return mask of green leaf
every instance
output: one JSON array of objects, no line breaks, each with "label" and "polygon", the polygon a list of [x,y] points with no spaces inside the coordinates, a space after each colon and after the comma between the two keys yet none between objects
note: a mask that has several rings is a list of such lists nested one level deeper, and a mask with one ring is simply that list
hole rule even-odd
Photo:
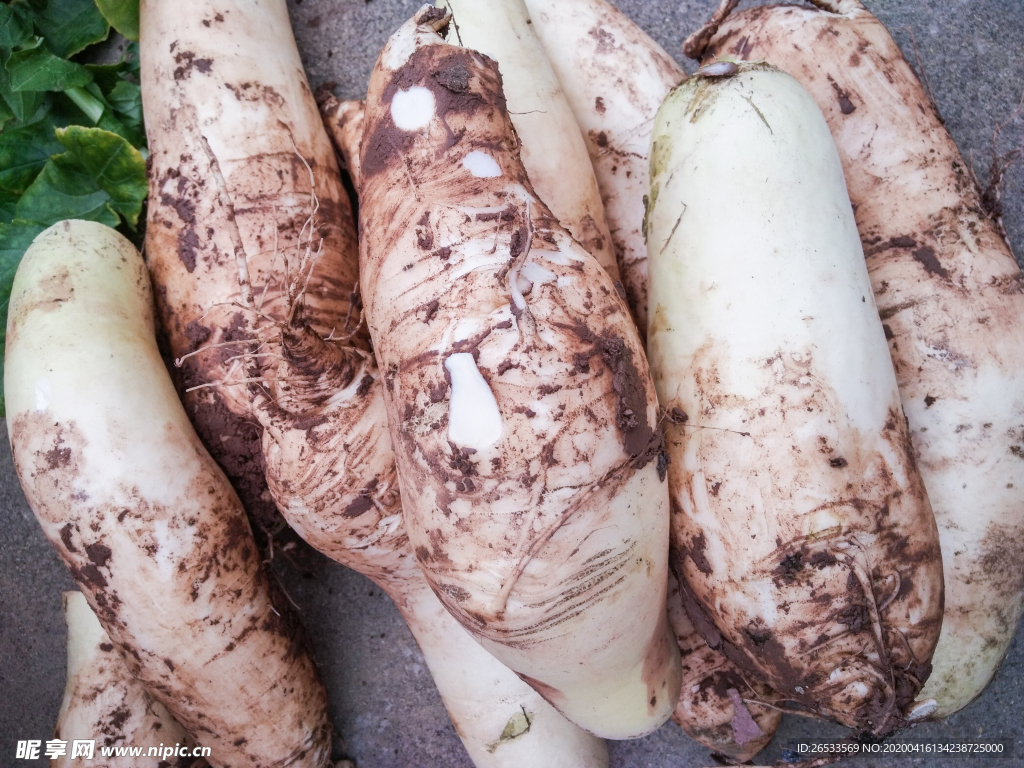
[{"label": "green leaf", "polygon": [[5,100],[0,99],[0,130],[1,132],[5,124],[15,118],[14,114],[10,109]]},{"label": "green leaf", "polygon": [[[18,223],[14,224],[0,224],[0,381],[2,379],[6,338],[6,330],[9,302],[15,274],[25,251],[39,233],[46,228],[33,224]],[[0,390],[0,417],[5,417],[5,401]]]},{"label": "green leaf", "polygon": [[93,0],[49,0],[44,9],[35,11],[35,27],[46,40],[47,47],[57,56],[66,58],[79,52],[89,45],[105,40],[109,33],[109,24],[100,12]]},{"label": "green leaf", "polygon": [[10,52],[0,49],[0,97],[17,121],[25,121],[35,114],[43,103],[45,94],[41,92],[32,92],[22,93],[16,92],[11,88],[9,75],[6,66]]},{"label": "green leaf", "polygon": [[122,137],[100,129],[72,126],[56,131],[57,139],[96,182],[110,197],[112,208],[122,215],[132,227],[136,226],[148,189],[146,175],[146,163],[140,152]]},{"label": "green leaf", "polygon": [[107,21],[122,35],[130,40],[139,41],[139,0],[95,0],[97,7]]},{"label": "green leaf", "polygon": [[63,91],[70,88],[83,86],[92,81],[92,75],[84,66],[57,57],[44,47],[42,38],[38,38],[31,47],[14,52],[7,62],[7,69],[10,79],[10,87],[15,92],[38,91]]},{"label": "green leaf", "polygon": [[19,200],[16,210],[16,219],[45,225],[49,225],[65,219],[80,219],[97,221],[115,228],[119,222],[118,216],[110,206],[110,197],[68,152],[51,159]]},{"label": "green leaf", "polygon": [[26,8],[24,4],[16,2],[9,5],[0,5],[0,47],[13,48],[20,45],[30,38],[32,34],[32,18],[30,9]]},{"label": "green leaf", "polygon": [[132,123],[126,120],[119,119],[112,110],[105,110],[97,124],[97,127],[124,138],[132,147],[143,148],[146,144],[145,135],[141,123]]},{"label": "green leaf", "polygon": [[142,109],[141,88],[135,84],[122,79],[107,95],[107,100],[115,110],[128,118],[133,123],[142,123]]},{"label": "green leaf", "polygon": [[120,220],[119,213],[133,229],[137,223],[147,191],[145,162],[140,153],[122,137],[101,129],[71,126],[56,131],[57,140],[69,151],[51,158],[20,199],[16,209],[16,218],[41,224],[51,224],[67,218],[93,220],[115,228]]},{"label": "green leaf", "polygon": [[0,191],[0,223],[8,224],[12,222],[15,216],[17,203],[20,196],[11,193]]},{"label": "green leaf", "polygon": [[19,196],[27,189],[49,160],[50,156],[61,151],[63,147],[54,137],[53,127],[47,120],[32,125],[0,133],[0,192]]}]

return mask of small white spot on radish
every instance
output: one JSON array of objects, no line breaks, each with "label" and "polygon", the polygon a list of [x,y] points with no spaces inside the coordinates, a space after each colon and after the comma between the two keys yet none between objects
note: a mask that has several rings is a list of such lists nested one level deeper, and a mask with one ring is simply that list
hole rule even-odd
[{"label": "small white spot on radish", "polygon": [[467,169],[472,175],[478,178],[493,178],[502,176],[502,171],[500,167],[493,157],[486,153],[478,150],[474,150],[466,155],[462,163],[463,167]]},{"label": "small white spot on radish", "polygon": [[570,276],[562,275],[557,278],[556,282],[556,286],[560,289],[564,289],[569,287],[574,283],[574,279]]},{"label": "small white spot on radish", "polygon": [[569,266],[571,262],[567,255],[561,251],[549,251],[544,254],[545,257],[549,262],[563,266]]},{"label": "small white spot on radish", "polygon": [[700,68],[696,74],[708,77],[731,77],[739,72],[739,67],[735,62],[719,61]]},{"label": "small white spot on radish", "polygon": [[837,516],[828,510],[818,510],[809,516],[806,529],[806,535],[814,539],[826,538],[842,530],[842,520]]},{"label": "small white spot on radish", "polygon": [[291,497],[288,501],[287,505],[290,513],[304,516],[310,511],[300,498],[296,497]]},{"label": "small white spot on radish", "polygon": [[848,693],[851,699],[863,699],[867,697],[871,690],[867,683],[858,680],[851,683],[844,688],[844,693]]},{"label": "small white spot on radish", "polygon": [[547,344],[553,348],[558,348],[559,344],[559,336],[549,328],[538,329],[538,336]]},{"label": "small white spot on radish", "polygon": [[449,356],[444,364],[451,378],[451,394],[449,412],[448,439],[456,445],[482,450],[494,445],[501,437],[503,429],[502,417],[495,398],[488,384],[480,373],[471,353],[457,353]]},{"label": "small white spot on radish", "polygon": [[403,131],[415,131],[420,130],[428,126],[435,115],[435,101],[433,93],[427,88],[420,86],[414,86],[407,90],[398,90],[392,98],[391,107],[391,114],[394,124]]},{"label": "small white spot on radish", "polygon": [[41,378],[36,381],[35,386],[35,407],[37,412],[43,412],[48,408],[52,394],[51,386],[49,380],[45,378]]}]

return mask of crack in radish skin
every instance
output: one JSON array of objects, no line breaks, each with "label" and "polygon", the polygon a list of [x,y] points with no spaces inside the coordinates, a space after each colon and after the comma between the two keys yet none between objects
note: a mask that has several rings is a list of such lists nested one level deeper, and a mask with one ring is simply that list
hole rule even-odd
[{"label": "crack in radish skin", "polygon": [[448,438],[453,444],[481,451],[493,445],[501,438],[503,427],[501,415],[495,398],[488,384],[479,371],[471,353],[457,353],[449,356],[444,365],[451,378],[451,395],[449,413]]},{"label": "crack in radish skin", "polygon": [[392,98],[391,107],[391,116],[394,123],[401,131],[418,131],[427,127],[436,114],[435,98],[430,90],[421,86],[414,86],[407,90],[398,90]]},{"label": "crack in radish skin", "polygon": [[493,178],[502,176],[502,171],[500,167],[493,157],[484,152],[477,150],[473,150],[464,157],[462,164],[474,177],[481,178]]}]

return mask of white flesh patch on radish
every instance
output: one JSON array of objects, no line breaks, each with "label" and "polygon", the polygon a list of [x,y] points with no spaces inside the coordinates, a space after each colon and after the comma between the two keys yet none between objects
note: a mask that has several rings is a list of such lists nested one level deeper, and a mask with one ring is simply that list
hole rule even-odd
[{"label": "white flesh patch on radish", "polygon": [[495,239],[487,238],[488,239],[472,240],[467,242],[462,245],[463,260],[462,265],[452,271],[450,279],[456,280],[473,271],[484,268],[499,268],[504,267],[508,260],[507,253],[502,253],[500,248],[495,248]]},{"label": "white flesh patch on radish", "polygon": [[430,90],[421,86],[414,86],[407,90],[398,90],[392,98],[391,107],[391,116],[395,126],[404,131],[414,131],[421,130],[427,127],[436,114],[434,96]]},{"label": "white flesh patch on radish", "polygon": [[465,340],[482,330],[484,323],[483,319],[475,317],[469,317],[460,320],[455,329],[452,340],[456,342]]},{"label": "white flesh patch on radish", "polygon": [[467,154],[463,160],[462,164],[474,177],[481,178],[494,178],[499,177],[503,174],[501,168],[491,155],[478,150],[474,150]]},{"label": "white flesh patch on radish", "polygon": [[531,282],[534,286],[556,281],[556,275],[552,272],[544,268],[532,261],[527,261],[520,270],[520,276]]},{"label": "white flesh patch on radish", "polygon": [[451,378],[451,394],[449,414],[448,437],[451,442],[459,446],[483,450],[495,444],[501,437],[503,426],[501,415],[493,393],[478,369],[472,353],[456,353],[446,358],[445,367]]},{"label": "white flesh patch on radish", "polygon": [[48,408],[52,394],[50,382],[47,378],[39,378],[35,384],[35,407],[37,412],[43,412]]}]

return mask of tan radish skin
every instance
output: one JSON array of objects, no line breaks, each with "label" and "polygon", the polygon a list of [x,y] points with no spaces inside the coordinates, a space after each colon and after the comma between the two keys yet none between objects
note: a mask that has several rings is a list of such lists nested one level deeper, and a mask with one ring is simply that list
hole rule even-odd
[{"label": "tan radish skin", "polygon": [[[199,344],[257,339],[262,343],[207,350],[186,362],[191,379],[215,381],[227,372],[230,357],[241,367],[233,379],[259,379],[259,384],[223,386],[191,395],[206,405],[194,412],[200,417],[221,402],[263,427],[261,442],[230,444],[234,460],[259,468],[266,498],[275,500],[288,522],[315,548],[377,581],[401,607],[431,666],[450,674],[454,658],[474,659],[464,676],[439,683],[447,707],[470,754],[480,768],[499,768],[520,761],[540,765],[600,768],[607,763],[604,744],[569,723],[514,674],[481,651],[452,618],[436,619],[441,609],[411,555],[403,525],[394,462],[377,371],[372,357],[357,348],[367,342],[349,302],[357,279],[357,254],[348,207],[333,156],[289,36],[284,4],[238,3],[217,12],[234,23],[217,23],[214,10],[184,18],[163,6],[144,16],[153,29],[169,28],[214,63],[184,79],[166,66],[149,68],[150,121],[174,129],[166,134],[153,131],[150,147],[161,159],[155,164],[150,209],[160,231],[148,241],[154,279],[179,300],[164,307],[169,327],[208,327],[214,332]],[[312,212],[309,174],[301,160],[310,162],[319,206],[312,249],[321,249],[298,298],[285,293],[286,255],[295,275],[301,226]],[[219,159],[228,195],[213,178],[188,172],[182,185],[176,163],[182,142],[200,143],[204,137]],[[184,273],[179,251],[182,240],[209,229],[221,236],[202,243],[195,270]],[[501,740],[504,728],[525,709],[533,719],[529,730]],[[242,251],[248,275],[247,293],[240,289],[235,247]],[[190,336],[170,335],[176,355],[194,351]],[[224,198],[234,201],[238,238],[233,238]],[[195,215],[187,227],[172,228],[183,205]],[[268,281],[271,285],[257,315],[254,309]],[[277,61],[263,60],[268,46],[280,54]],[[246,424],[247,434],[260,435],[256,424]],[[322,341],[333,329],[341,341]],[[172,196],[165,200],[165,186],[173,182]],[[257,351],[260,357],[241,358],[246,351]],[[243,32],[248,45],[236,45]]]},{"label": "tan radish skin", "polygon": [[510,117],[520,140],[522,161],[538,195],[550,208],[558,220],[606,270],[613,280],[619,280],[619,270],[599,188],[584,140],[562,88],[534,31],[524,0],[438,0],[437,6],[451,8],[457,28],[448,41],[483,53],[498,62]]},{"label": "tan radish skin", "polygon": [[681,651],[683,676],[680,695],[672,719],[691,737],[716,754],[725,756],[738,763],[747,762],[770,742],[781,720],[781,711],[756,702],[771,697],[771,692],[762,684],[748,682],[738,668],[720,652],[710,647],[702,638],[684,609],[683,600],[676,579],[670,577],[668,604],[669,619]]},{"label": "tan radish skin", "polygon": [[838,147],[864,248],[875,298],[885,328],[916,455],[939,528],[945,578],[946,600],[942,632],[933,659],[933,672],[921,695],[921,713],[944,717],[964,707],[984,689],[1002,661],[1024,610],[1024,323],[1024,281],[1010,249],[980,205],[980,195],[955,144],[935,112],[925,92],[885,27],[855,0],[819,3],[827,11],[795,7],[750,9],[727,20],[711,46],[723,55],[770,60],[800,81],[822,109]]},{"label": "tan radish skin", "polygon": [[9,318],[5,380],[9,431],[16,470],[34,513],[132,673],[202,746],[211,746],[214,766],[324,766],[331,749],[326,694],[305,648],[303,631],[274,600],[241,504],[224,476],[202,446],[180,404],[157,349],[149,278],[140,256],[126,239],[111,229],[93,222],[69,221],[56,224],[39,235],[27,251],[15,277]]},{"label": "tan radish skin", "polygon": [[53,738],[68,742],[65,755],[50,760],[50,768],[72,768],[80,763],[80,758],[72,756],[72,741],[77,740],[95,740],[94,758],[90,765],[100,768],[158,768],[169,765],[193,766],[193,758],[173,759],[161,764],[163,757],[102,757],[98,746],[157,746],[162,744],[173,749],[178,745],[185,746],[190,755],[193,744],[185,731],[163,705],[153,699],[139,682],[133,678],[81,592],[63,592],[63,604],[68,633],[68,655],[66,685]]},{"label": "tan radish skin", "polygon": [[[174,358],[205,349],[182,364],[179,378],[185,388],[228,381],[184,395],[185,406],[201,438],[232,480],[253,520],[270,529],[281,524],[267,490],[259,455],[259,430],[249,411],[249,395],[241,381],[247,378],[239,347],[213,345],[245,338],[249,316],[242,310],[235,253],[244,248],[252,291],[264,314],[280,319],[292,307],[286,277],[300,289],[304,281],[299,259],[309,244],[315,253],[316,286],[302,293],[303,319],[323,335],[345,336],[345,326],[334,328],[339,305],[344,319],[357,274],[354,228],[330,143],[324,131],[291,33],[285,0],[143,0],[141,7],[141,81],[151,165],[145,256],[153,276],[160,319]],[[304,163],[311,167],[320,206],[312,232],[306,224],[313,211],[310,176]],[[272,373],[275,357],[261,358]],[[366,346],[357,336],[349,344]]]},{"label": "tan radish skin", "polygon": [[518,143],[505,109],[496,63],[479,53],[445,44],[434,30],[449,26],[443,12],[426,6],[387,43],[371,76],[361,157],[361,278],[363,301],[382,373],[410,540],[434,590],[463,626],[571,720],[601,737],[624,738],[648,733],[669,718],[679,690],[678,654],[665,617],[668,520],[655,395],[629,312],[603,268],[562,229],[535,195],[518,157]]},{"label": "tan radish skin", "polygon": [[673,518],[674,564],[691,617],[708,643],[775,689],[789,707],[881,735],[897,727],[927,676],[942,617],[942,580],[937,531],[915,463],[836,150],[818,108],[793,78],[764,65],[730,66],[719,77],[697,74],[672,92],[658,114],[653,135],[651,207],[647,221],[651,276],[650,358],[661,403],[676,423],[668,431]]},{"label": "tan radish skin", "polygon": [[360,100],[351,100],[341,101],[332,96],[321,104],[320,109],[322,118],[334,145],[342,157],[344,165],[352,180],[354,186],[358,191],[361,181],[361,176],[359,164],[359,150],[362,140],[365,111],[365,102]]},{"label": "tan radish skin", "polygon": [[525,0],[536,32],[583,134],[600,189],[623,284],[638,326],[645,336],[647,325],[647,249],[641,228],[644,213],[643,198],[649,187],[649,152],[651,131],[655,114],[670,90],[686,77],[682,69],[655,41],[606,0]]}]

